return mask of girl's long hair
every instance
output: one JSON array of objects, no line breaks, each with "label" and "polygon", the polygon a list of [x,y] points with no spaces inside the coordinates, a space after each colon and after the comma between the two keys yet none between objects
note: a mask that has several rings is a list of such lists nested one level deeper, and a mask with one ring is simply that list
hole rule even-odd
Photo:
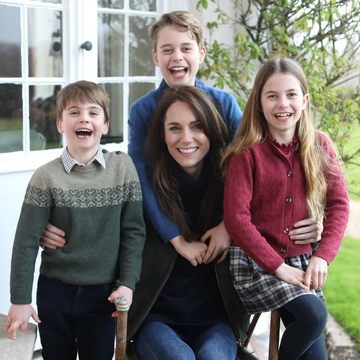
[{"label": "girl's long hair", "polygon": [[[261,100],[262,91],[268,79],[274,74],[281,73],[292,75],[299,81],[303,95],[308,94],[308,88],[305,75],[300,65],[294,60],[287,58],[269,60],[260,70],[256,76],[254,86],[249,97],[238,132],[233,142],[227,150],[222,160],[221,165],[225,175],[232,154],[239,154],[246,149],[265,140],[269,133],[268,129],[267,122],[262,111]],[[319,131],[315,129],[312,123],[310,109],[309,101],[297,123],[295,133],[299,139],[301,160],[303,169],[305,174],[307,189],[307,208],[309,216],[319,221],[323,219],[326,200],[326,194],[327,186],[325,176],[325,171],[332,171],[333,166],[330,158],[320,145]]]},{"label": "girl's long hair", "polygon": [[220,169],[220,162],[226,147],[229,143],[229,134],[224,121],[209,97],[202,91],[194,86],[181,86],[179,87],[169,88],[163,95],[155,110],[150,126],[147,138],[147,148],[148,164],[153,183],[155,194],[162,211],[178,225],[184,238],[189,241],[199,236],[191,231],[179,200],[179,184],[172,172],[170,168],[170,162],[172,158],[168,151],[165,141],[165,134],[164,125],[168,108],[173,104],[177,102],[183,102],[188,104],[193,109],[205,135],[209,138],[210,144],[210,148],[206,158],[206,165],[211,166],[212,172],[211,181],[208,200],[206,206],[202,206],[202,218],[204,222],[204,231],[216,225],[222,213],[223,185],[223,180],[222,173]]}]

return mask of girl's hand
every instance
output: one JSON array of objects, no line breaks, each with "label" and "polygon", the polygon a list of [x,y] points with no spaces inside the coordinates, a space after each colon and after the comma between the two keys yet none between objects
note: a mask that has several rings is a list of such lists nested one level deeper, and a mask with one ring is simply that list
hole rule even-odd
[{"label": "girl's hand", "polygon": [[66,243],[65,236],[65,232],[62,230],[49,223],[47,223],[46,227],[39,241],[41,245],[45,247],[50,249],[54,249],[54,250],[65,245]]},{"label": "girl's hand", "polygon": [[289,235],[291,240],[295,241],[295,244],[302,245],[316,242],[321,240],[321,236],[323,229],[323,225],[322,221],[317,222],[313,219],[308,219],[302,220],[298,222],[294,225],[297,229],[289,231]]},{"label": "girl's hand", "polygon": [[[131,305],[133,300],[133,291],[129,288],[125,286],[119,286],[117,290],[113,292],[112,293],[108,298],[108,300],[112,303],[114,303],[114,300],[119,297],[125,297],[128,303],[129,309]],[[111,316],[113,317],[117,317],[117,311],[114,311]]]},{"label": "girl's hand", "polygon": [[202,262],[206,264],[211,262],[216,259],[219,254],[222,254],[221,258],[216,262],[221,263],[225,259],[228,254],[231,243],[231,239],[226,230],[223,220],[219,225],[209,230],[201,237],[200,241],[204,243],[210,238],[210,241],[204,258]]},{"label": "girl's hand", "polygon": [[305,280],[304,283],[312,289],[322,288],[325,284],[327,276],[328,266],[326,260],[316,256],[312,256],[310,259],[306,272],[305,276]]},{"label": "girl's hand", "polygon": [[306,290],[310,290],[310,287],[305,284],[305,272],[300,269],[292,267],[284,263],[275,271],[275,275],[280,279],[288,283],[293,285],[298,286]]},{"label": "girl's hand", "polygon": [[197,241],[187,242],[181,234],[170,241],[176,250],[179,254],[190,262],[193,266],[197,266],[198,264],[202,264],[207,248],[207,245],[201,242]]},{"label": "girl's hand", "polygon": [[7,318],[5,330],[10,334],[12,339],[15,340],[16,338],[16,330],[20,325],[20,331],[22,332],[26,331],[27,327],[30,317],[32,317],[37,323],[41,322],[36,312],[33,307],[29,304],[23,305],[16,305],[12,304],[10,308]]}]

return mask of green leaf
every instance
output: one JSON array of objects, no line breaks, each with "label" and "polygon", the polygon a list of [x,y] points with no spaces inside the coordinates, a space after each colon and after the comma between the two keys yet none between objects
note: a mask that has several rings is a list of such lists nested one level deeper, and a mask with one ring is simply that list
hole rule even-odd
[{"label": "green leaf", "polygon": [[244,36],[240,31],[235,37],[235,43],[240,43],[238,42],[244,41]]},{"label": "green leaf", "polygon": [[291,44],[289,45],[288,46],[288,51],[295,55],[299,53],[299,50],[297,46]]},{"label": "green leaf", "polygon": [[201,6],[206,10],[208,6],[208,1],[206,0],[202,0],[198,1],[196,9],[200,11],[200,8]]},{"label": "green leaf", "polygon": [[269,16],[267,12],[265,11],[263,12],[262,13],[263,18],[267,21],[269,21]]}]

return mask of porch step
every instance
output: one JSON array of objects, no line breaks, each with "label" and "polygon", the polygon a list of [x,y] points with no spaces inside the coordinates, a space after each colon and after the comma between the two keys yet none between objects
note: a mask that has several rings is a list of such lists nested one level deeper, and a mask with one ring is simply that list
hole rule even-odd
[{"label": "porch step", "polygon": [[18,328],[17,333],[17,340],[12,340],[8,334],[5,329],[7,316],[0,313],[0,359],[13,360],[32,360],[33,356],[35,342],[37,334],[37,327],[35,324],[29,323],[26,332],[21,332]]}]

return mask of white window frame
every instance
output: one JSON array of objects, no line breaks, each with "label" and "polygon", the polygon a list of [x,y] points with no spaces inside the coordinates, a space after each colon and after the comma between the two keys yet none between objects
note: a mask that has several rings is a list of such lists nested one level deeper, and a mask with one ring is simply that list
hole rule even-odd
[{"label": "white window frame", "polygon": [[[129,84],[136,82],[154,82],[156,87],[160,84],[162,77],[157,67],[154,76],[138,77],[127,76],[129,67],[128,42],[125,46],[125,73],[123,77],[103,78],[97,76],[97,0],[63,0],[63,4],[53,4],[40,1],[20,0],[0,0],[0,5],[19,5],[21,10],[22,53],[23,59],[27,59],[27,32],[26,16],[27,6],[55,9],[61,9],[63,13],[63,77],[57,78],[29,78],[27,61],[22,61],[22,78],[0,78],[0,84],[9,83],[23,84],[23,100],[24,118],[29,120],[28,95],[28,85],[59,84],[63,86],[71,82],[84,79],[96,82],[116,83],[123,82],[123,132],[124,138],[122,143],[105,144],[106,148],[111,151],[117,149],[127,152],[128,136],[128,130],[127,121],[129,109]],[[43,164],[61,155],[62,148],[49,150],[35,151],[30,151],[28,125],[23,130],[24,151],[0,154],[0,174],[34,170]],[[128,23],[129,15],[150,15],[158,18],[162,13],[177,10],[188,10],[188,0],[157,0],[157,12],[135,11],[128,8],[129,0],[124,0],[125,8],[119,12],[126,14],[125,18]],[[93,46],[92,51],[85,51],[79,46],[86,41],[91,41]]]}]

